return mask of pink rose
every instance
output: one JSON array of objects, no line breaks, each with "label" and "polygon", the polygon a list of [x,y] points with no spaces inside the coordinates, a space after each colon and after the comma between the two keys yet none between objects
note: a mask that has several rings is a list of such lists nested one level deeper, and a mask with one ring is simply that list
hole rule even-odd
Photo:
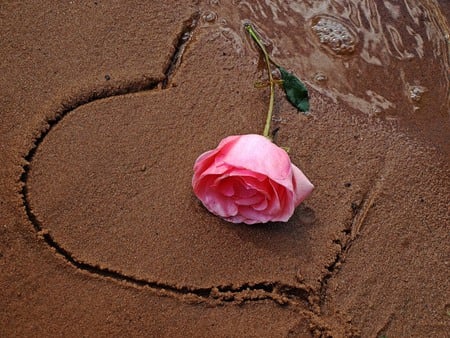
[{"label": "pink rose", "polygon": [[244,222],[248,224],[261,223],[272,221],[288,221],[295,209],[312,191],[314,187],[304,174],[296,166],[292,164],[286,151],[277,146],[264,136],[250,134],[246,135],[230,136],[222,140],[216,149],[208,151],[199,156],[194,165],[194,175],[192,181],[193,188],[196,195],[210,212],[234,223]]}]

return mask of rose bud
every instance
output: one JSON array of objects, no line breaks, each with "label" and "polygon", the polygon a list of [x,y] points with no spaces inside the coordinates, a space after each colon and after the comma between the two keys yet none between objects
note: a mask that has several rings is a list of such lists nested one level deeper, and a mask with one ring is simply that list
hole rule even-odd
[{"label": "rose bud", "polygon": [[193,189],[196,195],[210,212],[230,222],[252,224],[273,221],[287,222],[292,215],[295,209],[312,191],[314,187],[304,174],[296,166],[292,164],[286,151],[276,145],[264,136],[253,134],[230,136],[222,140],[216,149],[208,151],[199,156],[194,165],[194,175],[192,181]]}]

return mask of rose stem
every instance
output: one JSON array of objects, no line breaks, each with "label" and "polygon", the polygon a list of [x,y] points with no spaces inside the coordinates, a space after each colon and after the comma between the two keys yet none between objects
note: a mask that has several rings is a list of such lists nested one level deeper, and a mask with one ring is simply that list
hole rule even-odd
[{"label": "rose stem", "polygon": [[277,64],[272,60],[267,52],[265,47],[260,38],[253,28],[251,24],[247,23],[244,26],[245,28],[261,50],[264,56],[267,68],[269,80],[270,90],[270,95],[269,106],[265,125],[263,135],[264,136],[270,139],[273,139],[269,136],[270,132],[270,128],[273,114],[274,102],[274,82],[270,66],[271,61],[277,66]]}]

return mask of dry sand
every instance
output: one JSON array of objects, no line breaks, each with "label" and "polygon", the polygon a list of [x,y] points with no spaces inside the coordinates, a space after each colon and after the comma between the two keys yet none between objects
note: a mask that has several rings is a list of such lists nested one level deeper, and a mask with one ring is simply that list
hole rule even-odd
[{"label": "dry sand", "polygon": [[[67,1],[60,5],[53,2],[3,3],[0,7],[1,27],[0,164],[0,336],[220,336],[445,337],[450,329],[448,199],[449,195],[448,134],[417,134],[398,131],[392,125],[334,103],[311,87],[311,118],[299,115],[278,95],[277,104],[280,131],[276,142],[291,148],[291,158],[317,186],[312,196],[301,205],[288,223],[251,226],[229,224],[211,215],[197,202],[190,185],[193,162],[200,153],[216,146],[221,138],[234,134],[259,133],[263,128],[268,94],[251,86],[261,74],[254,63],[254,53],[239,54],[230,42],[211,38],[210,31],[201,25],[201,6],[184,2],[157,4]],[[444,114],[443,131],[448,130],[448,116]]]}]

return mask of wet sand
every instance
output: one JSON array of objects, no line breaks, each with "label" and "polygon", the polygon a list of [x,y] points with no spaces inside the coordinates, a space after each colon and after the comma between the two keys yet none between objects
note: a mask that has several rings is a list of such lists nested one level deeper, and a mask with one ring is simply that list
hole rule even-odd
[{"label": "wet sand", "polygon": [[[220,5],[216,2],[125,5],[99,1],[88,3],[3,4],[0,8],[2,19],[0,99],[0,282],[0,336],[134,336],[387,337],[445,337],[450,327],[448,256],[449,140],[448,59],[443,61],[432,51],[449,52],[424,39],[427,26],[431,37],[439,33],[425,23],[438,12],[428,6],[412,12],[422,19],[416,26],[404,15],[404,24],[411,24],[410,37],[421,37],[428,55],[420,57],[420,49],[408,50],[411,62],[391,55],[403,55],[398,41],[387,50],[381,66],[364,61],[364,33],[363,26],[352,26],[342,10],[316,8],[301,15],[280,5],[274,13],[290,13],[295,20],[286,26],[267,19],[268,7]],[[277,91],[275,127],[280,127],[276,143],[289,147],[292,160],[315,183],[315,192],[298,208],[290,222],[253,226],[229,224],[209,214],[195,198],[190,183],[194,159],[229,135],[262,132],[268,100],[267,90],[253,88],[253,83],[264,78],[257,51],[240,27],[243,20],[251,20],[260,30],[275,57],[307,82],[311,97],[311,116],[298,115]],[[322,16],[335,21],[355,37],[352,53],[343,56],[319,41],[314,28]],[[409,84],[427,88],[422,100],[409,100]],[[389,73],[402,68],[402,80],[395,73],[389,86],[385,86]],[[410,79],[419,69],[422,76]],[[442,6],[444,18],[449,6]],[[347,64],[356,71],[346,71]]]}]

